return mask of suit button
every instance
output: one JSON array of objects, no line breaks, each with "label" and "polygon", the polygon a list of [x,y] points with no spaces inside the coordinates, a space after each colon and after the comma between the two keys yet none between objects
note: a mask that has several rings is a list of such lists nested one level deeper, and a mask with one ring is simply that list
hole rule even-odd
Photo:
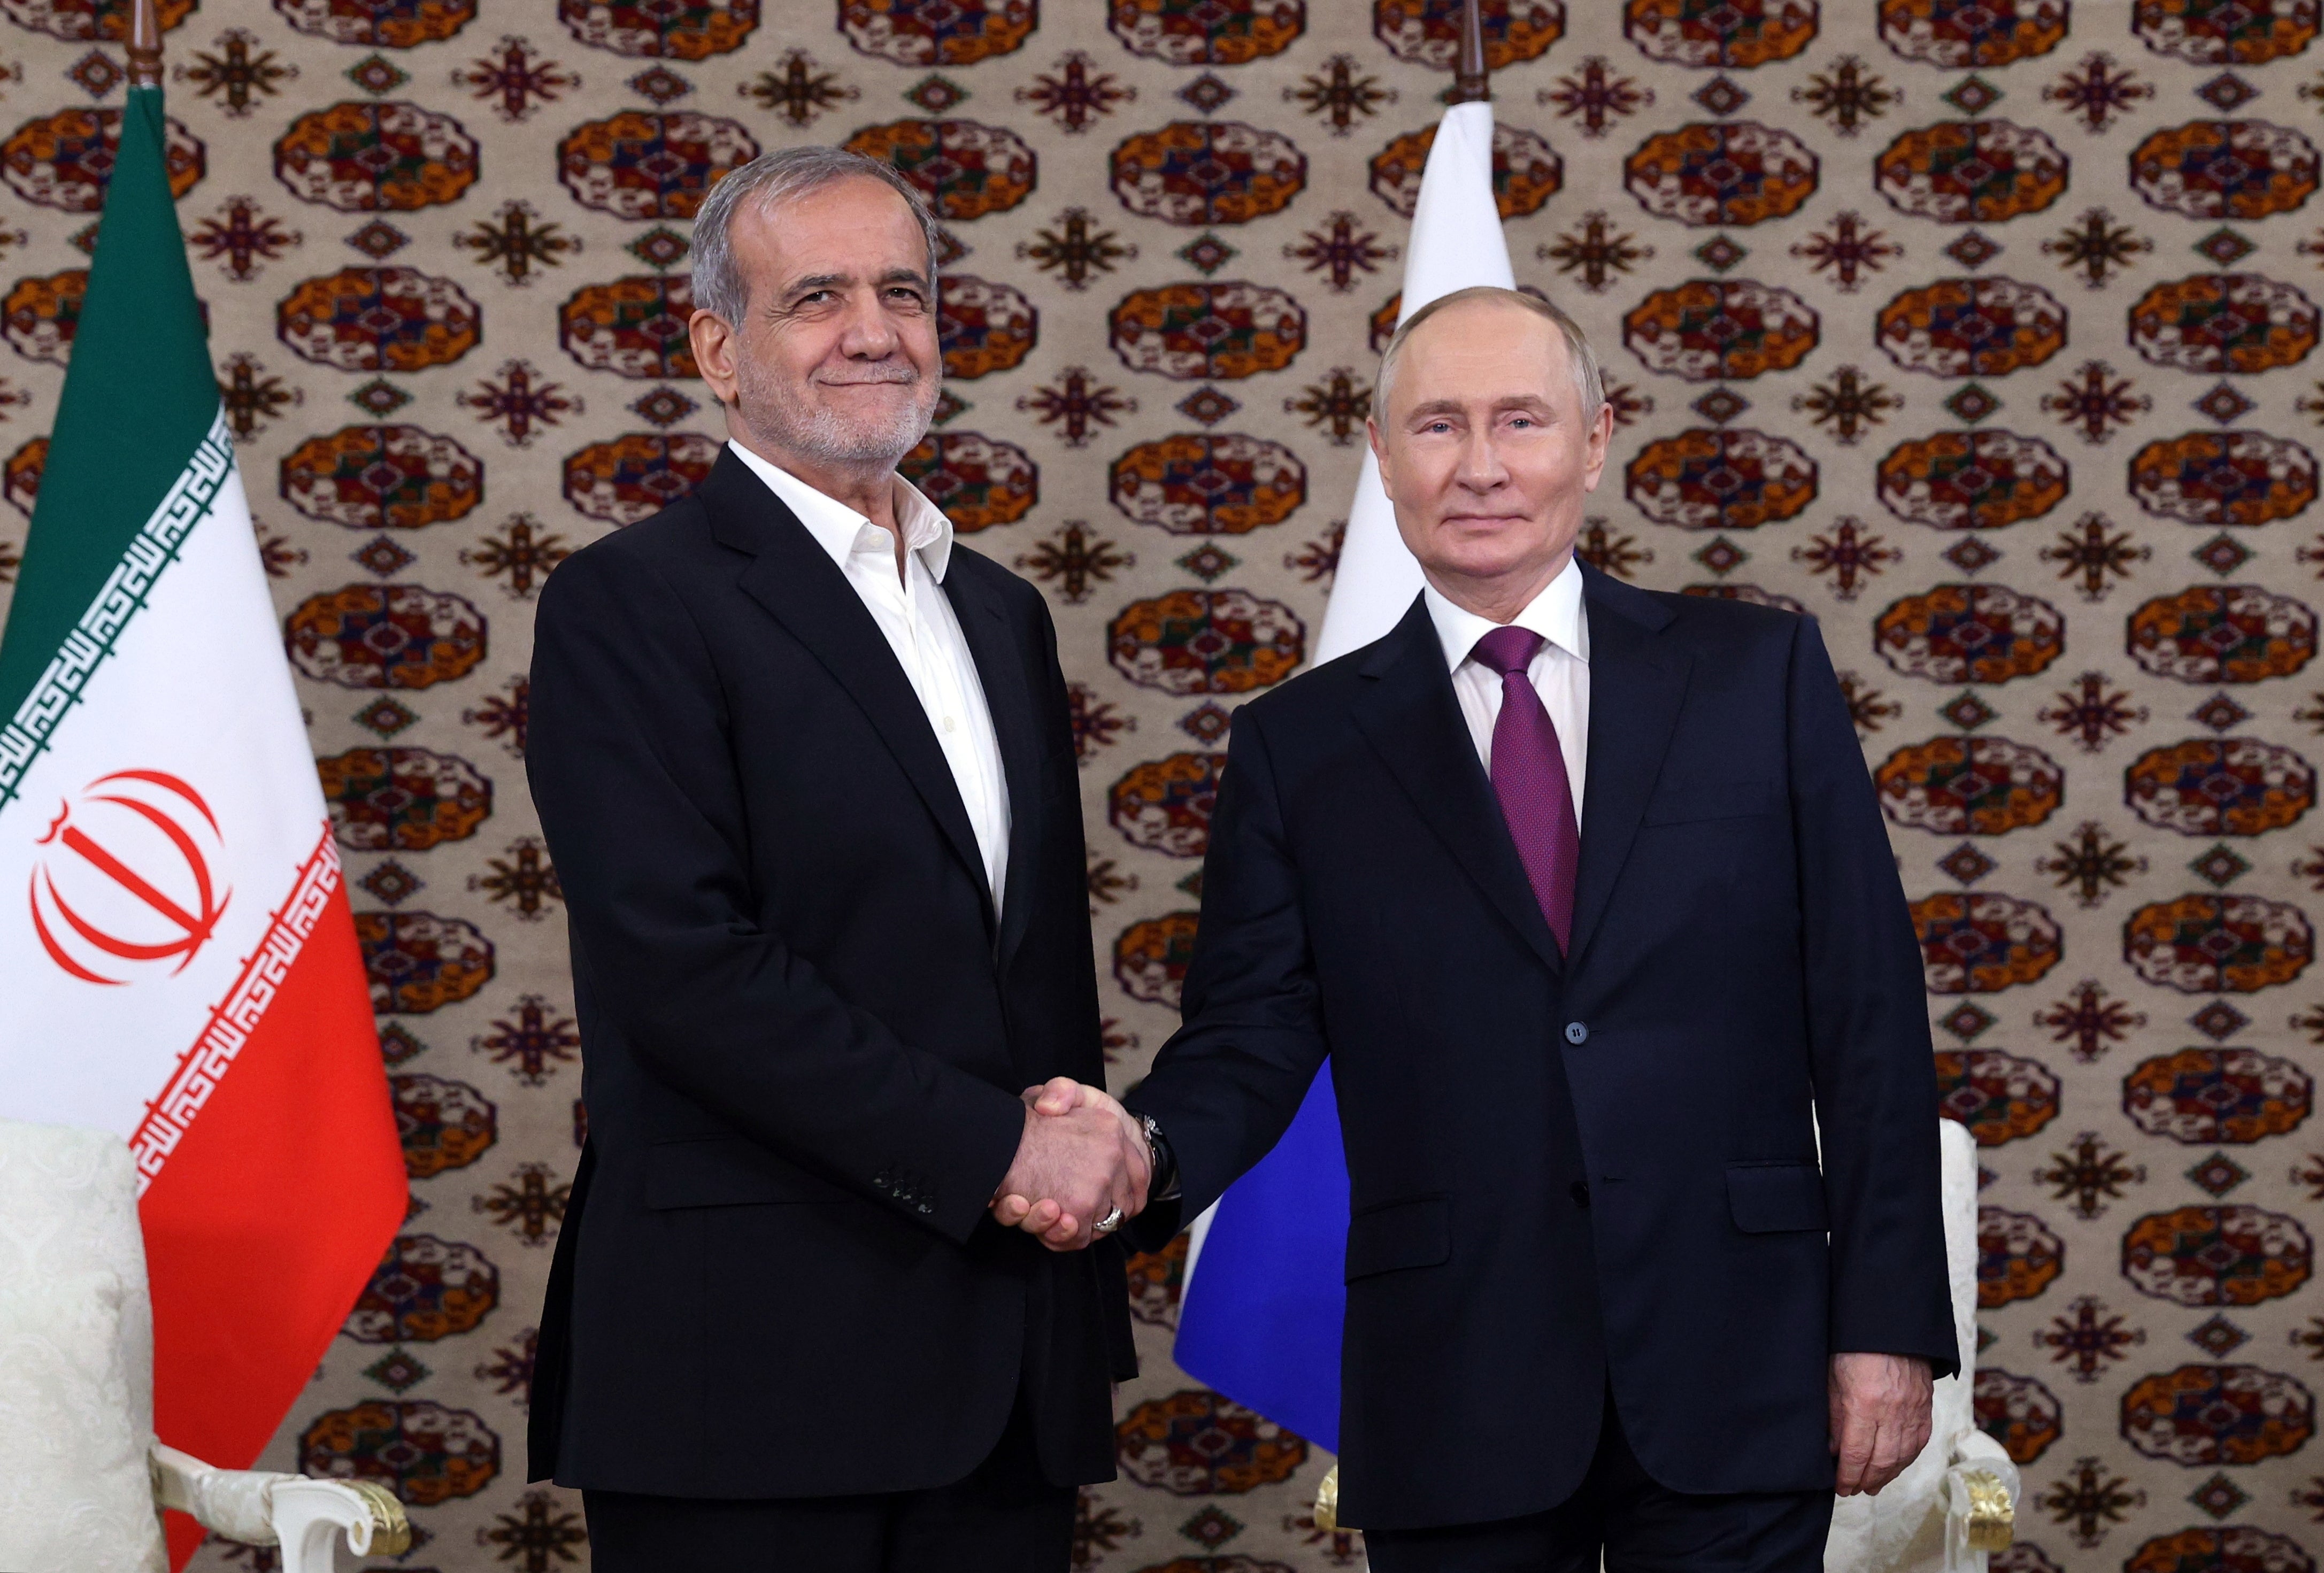
[{"label": "suit button", "polygon": [[1591,1204],[1590,1190],[1585,1181],[1577,1181],[1571,1183],[1569,1192],[1577,1206],[1586,1210]]},{"label": "suit button", "polygon": [[1569,1044],[1578,1046],[1585,1044],[1589,1036],[1589,1030],[1585,1024],[1580,1021],[1574,1021],[1567,1024],[1564,1029],[1564,1035]]}]

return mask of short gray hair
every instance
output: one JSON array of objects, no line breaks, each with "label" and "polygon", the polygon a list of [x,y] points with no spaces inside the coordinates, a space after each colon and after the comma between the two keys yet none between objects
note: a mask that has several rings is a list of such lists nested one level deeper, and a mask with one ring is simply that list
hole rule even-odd
[{"label": "short gray hair", "polygon": [[749,302],[749,283],[737,264],[732,244],[732,223],[746,204],[761,212],[851,178],[872,179],[891,188],[903,198],[921,229],[928,249],[927,278],[932,288],[936,277],[936,221],[918,192],[892,166],[843,148],[810,144],[766,152],[715,181],[696,216],[692,242],[691,296],[695,305],[733,326],[740,326]]},{"label": "short gray hair", "polygon": [[1580,399],[1585,426],[1594,426],[1605,400],[1601,366],[1583,331],[1571,317],[1544,298],[1526,291],[1493,286],[1471,286],[1434,299],[1410,315],[1397,328],[1382,355],[1372,399],[1371,416],[1376,423],[1385,424],[1388,391],[1403,350],[1412,334],[1433,316],[1451,307],[1471,301],[1491,300],[1517,306],[1554,325],[1565,343],[1572,378]]}]

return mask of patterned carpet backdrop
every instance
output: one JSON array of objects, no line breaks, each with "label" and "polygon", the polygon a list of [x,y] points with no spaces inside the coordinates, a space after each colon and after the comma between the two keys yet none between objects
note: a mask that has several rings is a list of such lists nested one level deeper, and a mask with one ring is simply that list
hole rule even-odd
[{"label": "patterned carpet backdrop", "polygon": [[[946,399],[909,472],[982,549],[1046,590],[1077,704],[1096,943],[1117,1082],[1134,1079],[1172,1028],[1222,749],[1236,704],[1298,671],[1319,627],[1417,183],[1456,46],[1452,0],[163,0],[176,185],[279,607],[350,873],[412,1180],[410,1220],[265,1461],[390,1483],[420,1530],[404,1569],[569,1569],[586,1562],[575,1499],[521,1482],[523,1402],[540,1300],[584,1124],[560,900],[524,784],[529,630],[540,584],[570,549],[648,515],[703,475],[719,432],[687,349],[688,223],[711,181],[765,147],[841,140],[907,170],[944,218]],[[2318,0],[1492,0],[1497,183],[1520,278],[1572,310],[1603,350],[1620,424],[1582,550],[1637,584],[1769,603],[1821,618],[1845,681],[1923,939],[1945,1106],[1981,1143],[1979,1419],[2024,1467],[2029,1494],[2006,1573],[2310,1573],[2324,1535],[2324,1299],[2312,1281],[2324,1127],[2313,1112],[2324,1005],[2311,915],[2324,881],[2318,612],[2324,73]],[[1,494],[29,508],[74,327],[123,94],[123,0],[0,0]],[[1120,1394],[1120,1482],[1084,1496],[1076,1565],[1130,1573],[1277,1573],[1360,1566],[1360,1537],[1316,1532],[1305,1507],[1329,1458],[1172,1368],[1179,1253],[1137,1265],[1145,1375]],[[254,1573],[271,1554],[212,1545],[198,1566]],[[22,552],[23,518],[1,509],[0,581]]]}]

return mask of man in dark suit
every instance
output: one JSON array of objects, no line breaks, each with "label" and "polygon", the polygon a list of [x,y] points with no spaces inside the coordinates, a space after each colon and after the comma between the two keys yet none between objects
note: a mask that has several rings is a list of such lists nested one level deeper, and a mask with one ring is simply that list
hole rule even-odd
[{"label": "man in dark suit", "polygon": [[[1241,708],[1214,820],[1184,1025],[1129,1099],[1164,1136],[1160,1203],[1133,1230],[1154,1244],[1209,1204],[1273,1146],[1329,1053],[1350,1173],[1340,1513],[1364,1531],[1375,1573],[1480,1570],[1819,1570],[1834,1491],[1878,1490],[1927,1440],[1932,1376],[1956,1368],[1940,1207],[1935,1088],[1918,952],[1877,805],[1814,621],[1747,604],[1643,592],[1575,563],[1572,548],[1613,426],[1586,341],[1563,316],[1513,290],[1470,290],[1415,313],[1385,355],[1370,434],[1386,488],[1428,586],[1394,632]],[[1002,1199],[998,1216],[1073,1244],[1054,1207],[1025,1192]],[[1060,1087],[1039,1108],[1084,1107]]]},{"label": "man in dark suit", "polygon": [[531,1414],[532,1476],[582,1489],[598,1573],[707,1568],[823,1573],[1019,1573],[1067,1567],[1076,1486],[1113,1476],[1110,1382],[1133,1374],[1120,1246],[1056,1256],[987,1217],[1002,1184],[1065,1198],[1084,1236],[1142,1205],[1149,1154],[1139,1128],[1102,1095],[1063,1119],[1035,1118],[1019,1090],[1056,1076],[1102,1081],[1074,747],[1050,619],[1037,590],[954,540],[948,521],[894,471],[927,429],[940,379],[930,218],[890,169],[828,148],[774,152],[724,178],[696,221],[692,346],[733,440],[694,494],[562,563],[540,599],[531,693],[530,783],[567,901],[590,1124],[544,1307]]}]

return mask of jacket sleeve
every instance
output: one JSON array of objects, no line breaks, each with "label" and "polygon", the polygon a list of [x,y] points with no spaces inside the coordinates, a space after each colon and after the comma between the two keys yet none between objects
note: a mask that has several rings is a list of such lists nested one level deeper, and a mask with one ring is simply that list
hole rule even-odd
[{"label": "jacket sleeve", "polygon": [[1238,714],[1214,812],[1204,871],[1202,916],[1184,991],[1184,1026],[1159,1052],[1151,1072],[1124,1101],[1160,1123],[1179,1168],[1180,1199],[1151,1209],[1137,1221],[1136,1237],[1146,1249],[1157,1248],[1269,1152],[1291,1122],[1328,1051],[1300,887],[1284,830],[1279,789],[1258,713],[1248,707]]},{"label": "jacket sleeve", "polygon": [[1886,828],[1835,674],[1814,620],[1802,618],[1794,637],[1787,702],[1793,822],[1797,854],[1810,1053],[1831,1233],[1831,1349],[1921,1356],[1941,1375],[1958,1371],[1942,1219],[1936,1087],[1920,952]]},{"label": "jacket sleeve", "polygon": [[840,996],[808,962],[759,924],[748,867],[744,789],[733,761],[724,695],[708,646],[676,591],[639,554],[592,551],[567,559],[544,585],[536,628],[527,760],[533,796],[567,899],[576,968],[586,968],[592,995],[648,1070],[777,1153],[825,1173],[960,1242],[975,1228],[1018,1149],[1026,1112],[1018,1099],[897,1035]]}]

